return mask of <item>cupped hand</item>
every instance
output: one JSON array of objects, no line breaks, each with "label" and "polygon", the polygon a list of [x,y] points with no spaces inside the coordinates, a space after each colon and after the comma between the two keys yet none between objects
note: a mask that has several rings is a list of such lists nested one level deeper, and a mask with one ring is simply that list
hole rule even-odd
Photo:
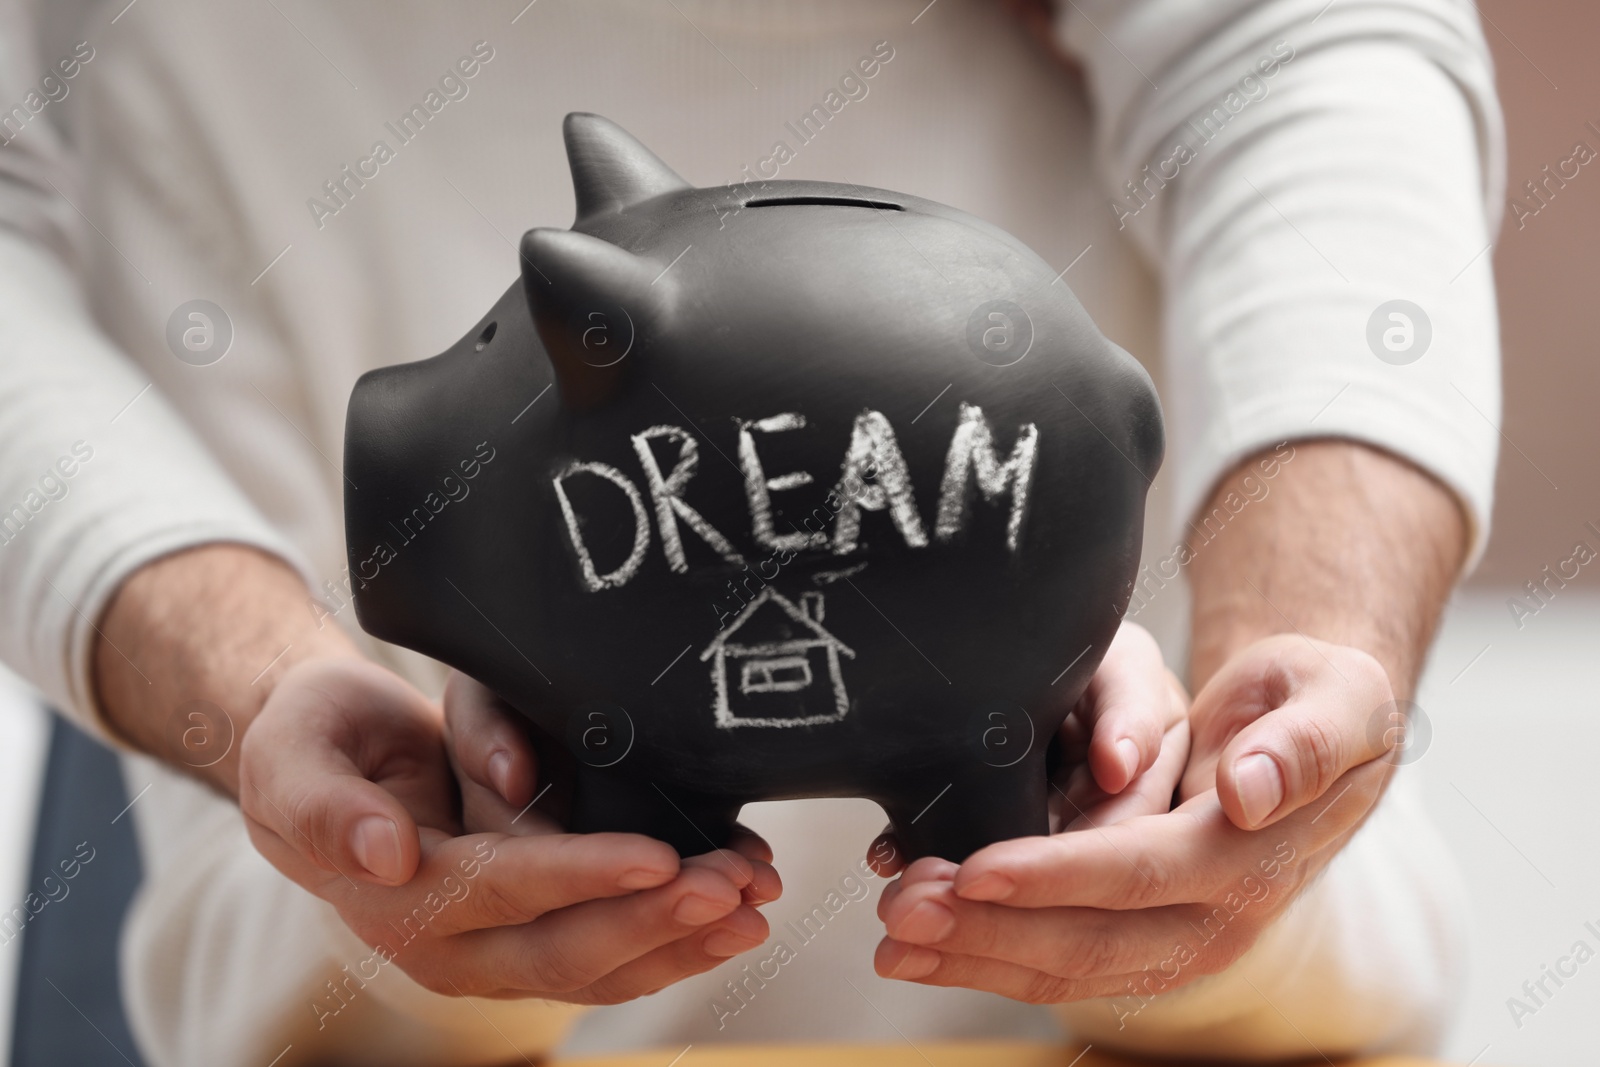
[{"label": "cupped hand", "polygon": [[[968,986],[1039,1004],[1162,992],[1224,969],[1240,957],[1349,838],[1377,801],[1387,780],[1392,731],[1373,731],[1369,725],[1394,694],[1378,662],[1358,650],[1294,636],[1275,636],[1246,647],[1225,664],[1195,698],[1189,712],[1190,752],[1171,742],[1144,777],[1151,780],[1141,799],[1109,798],[1083,812],[1068,832],[998,843],[955,865],[935,860],[918,861],[884,894],[879,910],[889,933],[875,959],[881,975],[927,984]],[[1100,695],[1153,701],[1157,666],[1143,656],[1113,665]],[[1169,812],[1155,797],[1177,780],[1180,805]]]},{"label": "cupped hand", "polygon": [[[461,673],[453,673],[445,691],[445,745],[460,788],[463,824],[469,832],[491,831],[511,835],[535,835],[559,832],[558,824],[532,804],[545,790],[539,780],[537,755],[520,725],[520,717],[490,690]],[[717,865],[730,853],[743,856],[751,871],[751,878],[743,884],[743,898],[747,904],[764,904],[779,898],[782,888],[768,843],[742,826],[728,849],[684,861],[696,865]]]},{"label": "cupped hand", "polygon": [[[1188,747],[1187,696],[1180,681],[1166,667],[1155,640],[1142,626],[1124,621],[1082,696],[1064,721],[1058,736],[1065,776],[1051,785],[1049,822],[1052,832],[1067,832],[1169,808]],[[904,871],[903,852],[887,830],[870,847],[868,860],[880,875],[890,876]],[[949,863],[929,861],[916,870],[953,868]]]},{"label": "cupped hand", "polygon": [[[358,658],[307,661],[284,674],[241,742],[240,801],[254,845],[285,875],[332,905],[355,933],[423,986],[441,994],[613,1003],[639,997],[706,969],[766,939],[767,925],[750,903],[775,881],[757,843],[745,842],[746,855],[730,849],[682,861],[667,845],[642,836],[619,834],[572,835],[540,821],[466,833],[445,741],[445,716],[440,707],[392,673]],[[512,766],[532,786],[532,763]]]}]

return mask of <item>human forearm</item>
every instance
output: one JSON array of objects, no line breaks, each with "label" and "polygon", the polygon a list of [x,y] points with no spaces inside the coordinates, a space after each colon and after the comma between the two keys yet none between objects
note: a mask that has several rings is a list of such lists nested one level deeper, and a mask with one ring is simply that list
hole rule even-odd
[{"label": "human forearm", "polygon": [[[269,555],[240,545],[212,543],[163,557],[135,571],[112,598],[98,625],[100,636],[93,656],[96,695],[108,724],[129,744],[199,776],[231,796],[237,796],[239,741],[284,671],[309,659],[356,655],[353,644],[338,627],[321,622],[309,608],[306,586],[290,567]],[[194,701],[205,701],[226,713],[225,720],[203,707],[184,709]]]},{"label": "human forearm", "polygon": [[[1230,656],[1258,639],[1293,632],[1366,651],[1382,664],[1398,697],[1410,697],[1440,613],[1462,565],[1467,547],[1467,522],[1455,497],[1434,479],[1402,460],[1351,441],[1298,442],[1273,478],[1264,478],[1256,457],[1240,465],[1219,484],[1208,507],[1189,529],[1190,575],[1193,592],[1190,686],[1197,692]],[[1204,524],[1215,508],[1229,517],[1225,524]],[[1248,502],[1231,515],[1228,496]]]},{"label": "human forearm", "polygon": [[[1449,885],[1438,878],[1439,864],[1413,859],[1430,846],[1425,817],[1404,801],[1389,803],[1369,822],[1395,763],[1383,758],[1398,737],[1391,701],[1409,696],[1446,595],[1467,551],[1466,522],[1453,496],[1416,468],[1362,445],[1332,440],[1300,443],[1245,460],[1216,487],[1209,507],[1193,521],[1186,560],[1195,593],[1192,673],[1197,691],[1189,714],[1194,740],[1180,793],[1189,821],[1172,839],[1185,845],[1164,854],[1150,847],[1155,828],[1110,827],[1105,833],[1126,836],[1106,858],[1108,877],[1119,873],[1113,863],[1182,871],[1175,887],[1150,903],[1196,908],[1198,916],[1111,1000],[1064,1007],[1063,1016],[1082,1038],[1147,1054],[1296,1059],[1321,1051],[1423,1050],[1435,1038],[1454,973]],[[1097,875],[1076,855],[1070,866],[1078,878]],[[1181,998],[1162,995],[1192,981]]]},{"label": "human forearm", "polygon": [[[1466,553],[1467,523],[1455,497],[1418,468],[1363,445],[1325,439],[1249,458],[1224,479],[1190,529],[1188,568],[1194,590],[1192,676],[1197,690],[1189,718],[1194,740],[1179,797],[1208,841],[1178,855],[1203,856],[1234,872],[1221,905],[1206,909],[1175,957],[1139,975],[1108,1005],[1084,1004],[1063,1013],[1084,1037],[1149,1054],[1207,1054],[1295,1060],[1319,1052],[1425,1051],[1435,1042],[1459,965],[1453,895],[1422,812],[1404,797],[1379,806],[1396,761],[1385,757],[1403,734],[1394,701],[1410,697],[1441,609]],[[1181,999],[1159,995],[1203,974]],[[1118,849],[1139,861],[1132,838]]]}]

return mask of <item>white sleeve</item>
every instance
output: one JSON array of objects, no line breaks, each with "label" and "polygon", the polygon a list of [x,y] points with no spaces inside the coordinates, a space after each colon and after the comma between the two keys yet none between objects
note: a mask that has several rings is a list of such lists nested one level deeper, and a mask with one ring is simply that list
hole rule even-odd
[{"label": "white sleeve", "polygon": [[[1194,520],[1215,484],[1239,459],[1284,440],[1337,436],[1367,442],[1411,461],[1455,491],[1472,523],[1472,563],[1487,537],[1498,435],[1498,330],[1488,249],[1502,198],[1503,137],[1490,63],[1473,8],[1464,0],[1212,0],[1074,0],[1063,8],[1060,35],[1084,67],[1096,115],[1099,160],[1113,211],[1160,272],[1163,284],[1169,454],[1179,524]],[[1429,824],[1398,782],[1373,816],[1312,888],[1228,971],[1156,997],[1131,1017],[1115,1000],[1068,1006],[1060,1013],[1081,1036],[1108,1046],[1152,1053],[1270,1057],[1428,1049],[1438,1040],[1460,972],[1459,883]],[[1407,311],[1413,349],[1405,351],[1405,322],[1374,313],[1393,300],[1411,301],[1427,319]]]},{"label": "white sleeve", "polygon": [[72,205],[82,203],[67,145],[51,122],[59,104],[39,91],[47,74],[56,95],[100,74],[91,57],[66,79],[57,66],[62,57],[43,57],[37,43],[35,5],[17,0],[0,0],[0,100],[17,105],[0,116],[0,658],[42,691],[52,704],[105,740],[89,679],[98,617],[124,578],[152,559],[203,542],[230,541],[253,545],[293,561],[292,551],[208,455],[204,447],[137,365],[116,348],[96,325],[72,270],[81,241],[101,241]]},{"label": "white sleeve", "polygon": [[[1487,536],[1498,442],[1499,407],[1498,327],[1489,248],[1503,196],[1504,138],[1489,57],[1475,11],[1468,0],[1141,0],[1078,0],[1063,5],[1058,33],[1085,70],[1096,120],[1098,160],[1114,213],[1160,271],[1164,294],[1165,402],[1177,524],[1193,520],[1219,479],[1242,458],[1287,439],[1337,436],[1367,442],[1413,462],[1455,492],[1472,524],[1469,567],[1477,561]],[[1423,310],[1384,308],[1399,299]]]}]

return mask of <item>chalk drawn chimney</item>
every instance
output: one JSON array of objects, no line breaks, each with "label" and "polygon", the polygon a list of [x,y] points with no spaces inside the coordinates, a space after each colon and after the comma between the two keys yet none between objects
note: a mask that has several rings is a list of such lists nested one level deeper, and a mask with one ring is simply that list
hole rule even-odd
[{"label": "chalk drawn chimney", "polygon": [[803,614],[812,622],[820,625],[824,620],[825,604],[824,595],[819,591],[808,591],[801,594],[799,606]]}]

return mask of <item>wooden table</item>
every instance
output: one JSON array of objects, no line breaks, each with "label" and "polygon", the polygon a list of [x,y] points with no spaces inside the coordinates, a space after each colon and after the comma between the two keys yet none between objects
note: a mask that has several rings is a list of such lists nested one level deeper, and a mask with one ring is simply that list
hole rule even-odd
[{"label": "wooden table", "polygon": [[[1046,1067],[1151,1067],[1145,1063],[1074,1046],[992,1042],[958,1043],[918,1042],[916,1049],[905,1043],[886,1045],[851,1045],[693,1046],[686,1052],[680,1049],[665,1049],[623,1056],[558,1060],[552,1067],[767,1067],[930,1067]],[[1438,1061],[1401,1057],[1383,1057],[1344,1062],[1342,1067],[1448,1067]]]}]

